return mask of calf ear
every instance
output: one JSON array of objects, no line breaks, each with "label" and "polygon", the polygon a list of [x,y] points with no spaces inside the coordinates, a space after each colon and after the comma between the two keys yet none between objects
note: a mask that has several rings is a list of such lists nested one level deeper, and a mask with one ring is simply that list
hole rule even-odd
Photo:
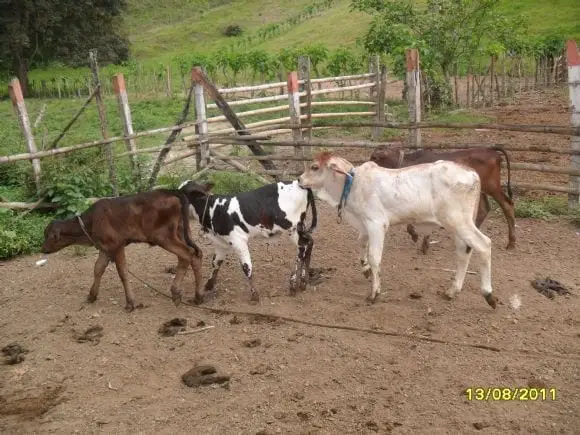
[{"label": "calf ear", "polygon": [[215,184],[211,182],[208,182],[204,184],[205,190],[206,192],[210,192],[212,188],[213,188]]},{"label": "calf ear", "polygon": [[334,171],[342,174],[347,175],[347,172],[346,172],[337,166],[336,162],[332,162],[329,164],[329,168]]}]

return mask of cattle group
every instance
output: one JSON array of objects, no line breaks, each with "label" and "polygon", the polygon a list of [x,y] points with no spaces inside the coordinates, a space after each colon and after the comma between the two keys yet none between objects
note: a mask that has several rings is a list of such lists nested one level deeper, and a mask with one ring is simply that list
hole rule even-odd
[{"label": "cattle group", "polygon": [[[207,292],[214,291],[219,270],[228,253],[235,252],[248,284],[251,303],[259,302],[260,294],[253,281],[253,267],[248,244],[253,236],[273,237],[285,231],[297,247],[294,268],[289,281],[291,294],[305,289],[308,283],[310,262],[314,243],[313,234],[317,226],[317,214],[314,194],[337,209],[337,214],[358,231],[361,269],[365,277],[372,280],[367,300],[373,304],[381,293],[380,269],[385,236],[391,225],[405,224],[414,241],[419,240],[414,225],[443,227],[453,235],[456,248],[456,268],[454,280],[444,295],[450,299],[461,291],[472,252],[480,257],[481,292],[488,304],[495,309],[497,301],[492,288],[491,265],[491,240],[478,229],[489,211],[488,194],[498,202],[507,219],[509,232],[507,250],[515,247],[515,217],[510,182],[509,159],[504,149],[477,149],[440,153],[421,150],[406,154],[401,149],[380,147],[372,153],[370,160],[356,167],[344,158],[327,152],[319,153],[295,181],[269,184],[253,190],[232,195],[212,195],[212,184],[186,180],[175,190],[161,189],[137,194],[99,200],[81,214],[69,219],[53,221],[46,227],[42,253],[53,253],[73,244],[95,246],[100,252],[94,267],[94,280],[87,299],[93,303],[97,298],[101,278],[109,262],[114,261],[125,291],[127,312],[138,307],[128,282],[124,248],[131,243],[147,243],[152,246],[159,246],[177,256],[178,262],[171,290],[172,301],[178,306],[182,300],[181,284],[188,268],[192,268],[196,282],[194,303],[202,303]],[[190,237],[189,218],[194,218],[212,242],[213,250],[211,276],[202,287],[202,251]],[[501,154],[505,156],[508,170],[507,195],[501,190]],[[429,235],[423,239],[422,251],[428,253]],[[312,217],[309,223],[306,218],[310,208]]]}]

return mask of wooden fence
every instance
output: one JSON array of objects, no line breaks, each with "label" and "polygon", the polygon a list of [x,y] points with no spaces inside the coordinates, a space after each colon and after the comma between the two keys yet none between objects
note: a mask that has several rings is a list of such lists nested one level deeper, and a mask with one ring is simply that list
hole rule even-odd
[{"label": "wooden fence", "polygon": [[[111,185],[115,183],[115,159],[129,157],[135,177],[143,178],[143,168],[136,167],[134,155],[147,153],[158,154],[149,178],[148,188],[153,188],[161,167],[195,156],[198,176],[214,168],[218,160],[238,171],[253,173],[266,183],[280,176],[297,175],[296,171],[279,170],[275,165],[276,161],[310,161],[313,147],[338,148],[370,148],[391,143],[376,142],[385,129],[406,129],[410,132],[406,148],[445,149],[491,146],[486,144],[456,145],[422,143],[420,133],[423,128],[485,129],[571,136],[571,149],[565,150],[554,147],[541,147],[526,145],[505,148],[514,151],[529,151],[572,155],[570,168],[516,162],[511,164],[512,169],[570,175],[570,186],[517,184],[522,188],[568,193],[570,206],[578,206],[580,196],[580,122],[577,108],[579,104],[580,58],[575,41],[569,41],[567,47],[568,77],[572,110],[572,121],[570,126],[542,125],[465,124],[421,122],[421,81],[419,52],[409,49],[407,56],[407,96],[410,119],[408,123],[395,122],[386,111],[385,95],[388,84],[386,70],[376,62],[371,73],[336,77],[310,79],[308,59],[301,59],[299,71],[289,73],[287,81],[234,88],[218,89],[207,77],[200,67],[193,68],[188,95],[181,115],[174,126],[134,132],[129,101],[122,74],[117,74],[112,81],[118,99],[120,116],[124,127],[122,136],[109,137],[106,126],[106,113],[99,111],[103,139],[61,148],[57,146],[59,140],[93,98],[102,110],[101,85],[98,76],[98,66],[93,61],[94,81],[94,92],[48,150],[36,151],[26,111],[26,107],[16,79],[11,82],[10,91],[28,146],[28,153],[0,157],[0,165],[25,160],[31,161],[39,189],[42,181],[40,160],[92,147],[109,148],[111,143],[123,141],[126,145],[126,151],[116,155],[114,159],[107,154],[110,171]],[[375,141],[339,141],[312,138],[312,130],[338,127],[370,127]],[[160,133],[171,133],[163,146],[138,149],[135,139]],[[346,105],[353,106],[367,106],[370,110],[320,113],[314,112],[313,108]],[[254,155],[242,156],[226,155],[217,150],[228,145],[247,146]],[[245,124],[240,119],[256,115],[274,114],[287,111],[286,116]],[[315,101],[320,95],[343,95],[368,90],[364,97]],[[232,106],[284,102],[278,105],[234,113]],[[264,151],[265,146],[294,148],[293,156],[279,153],[269,154]],[[371,118],[368,121],[318,122],[330,118],[350,118],[354,116]],[[277,90],[277,94],[248,99],[247,94],[266,90]],[[29,208],[38,204],[0,203],[0,207]],[[263,169],[250,169],[243,163],[254,160],[259,162]],[[348,85],[315,89],[321,83],[348,83]],[[195,109],[195,121],[186,122],[192,101]],[[207,117],[207,109],[219,108],[223,115]],[[167,158],[171,150],[185,150],[183,155]],[[291,135],[290,139],[275,140],[274,136],[285,133]],[[205,101],[207,97],[214,101],[209,104]],[[226,121],[229,127],[219,126]],[[227,101],[226,96],[234,97]]]}]

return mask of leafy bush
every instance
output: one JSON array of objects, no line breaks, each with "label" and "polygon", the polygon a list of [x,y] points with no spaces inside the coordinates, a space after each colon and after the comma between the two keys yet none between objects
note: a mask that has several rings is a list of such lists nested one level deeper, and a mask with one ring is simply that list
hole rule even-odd
[{"label": "leafy bush", "polygon": [[253,176],[244,173],[225,171],[215,171],[202,178],[202,181],[209,181],[215,184],[214,185],[212,192],[216,194],[233,194],[254,189],[263,185],[263,183]]},{"label": "leafy bush", "polygon": [[240,25],[236,24],[231,24],[233,25],[228,25],[224,31],[224,35],[229,37],[233,37],[241,35],[243,31]]},{"label": "leafy bush", "polygon": [[43,241],[45,227],[53,217],[49,215],[36,214],[32,213],[20,218],[15,212],[8,210],[0,209],[0,260],[4,260],[18,255],[29,254],[34,252],[38,252]]}]

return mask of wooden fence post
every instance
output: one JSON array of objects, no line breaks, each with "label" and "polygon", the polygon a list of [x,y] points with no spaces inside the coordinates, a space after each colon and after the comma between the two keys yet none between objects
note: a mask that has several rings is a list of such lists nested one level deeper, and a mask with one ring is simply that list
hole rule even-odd
[{"label": "wooden fence post", "polygon": [[[118,100],[120,114],[123,124],[123,130],[125,135],[130,136],[134,134],[131,113],[124,77],[122,73],[115,74],[112,80],[113,84],[113,88]],[[140,180],[141,176],[141,172],[137,162],[135,154],[130,154],[129,156],[131,169],[133,177]],[[135,139],[126,139],[125,140],[127,151],[136,151]]]},{"label": "wooden fence post", "polygon": [[[15,110],[18,116],[19,120],[27,145],[29,153],[35,153],[37,150],[24,99],[19,79],[15,78],[9,83],[9,93]],[[33,173],[37,191],[37,193],[40,193],[41,187],[40,183],[41,179],[41,168],[39,159],[32,160]]]},{"label": "wooden fence post", "polygon": [[[294,142],[302,141],[302,137],[300,127],[300,106],[297,71],[293,71],[288,74],[287,82],[289,107],[290,121],[292,126],[293,138]],[[302,146],[295,146],[295,156],[304,156],[304,151]]]},{"label": "wooden fence post", "polygon": [[[298,65],[299,79],[304,81],[304,84],[300,86],[300,91],[306,91],[306,116],[307,114],[306,122],[308,126],[306,133],[306,138],[310,141],[312,134],[312,128],[311,124],[312,120],[312,87],[310,79],[311,77],[311,64],[309,56],[300,56],[298,60]],[[305,150],[307,156],[312,156],[312,149],[309,145]]]},{"label": "wooden fence post", "polygon": [[[376,98],[376,110],[375,121],[378,123],[385,123],[385,98],[387,77],[386,72],[386,67],[383,65],[381,65],[378,83],[376,85],[376,89],[377,93]],[[375,126],[373,129],[372,136],[373,138],[377,138],[381,137],[384,133],[384,127]]]},{"label": "wooden fence post", "polygon": [[[99,77],[97,57],[97,49],[89,50],[89,58],[92,75],[92,83],[95,89],[95,98],[98,109],[101,131],[103,139],[108,139],[107,123],[106,116],[106,110],[101,95],[101,85]],[[109,177],[114,196],[118,196],[118,190],[115,165],[113,155],[112,144],[110,143],[105,145],[105,153],[109,168]]]},{"label": "wooden fence post", "polygon": [[[580,54],[575,40],[567,40],[568,77],[569,91],[571,106],[571,126],[576,128],[580,127]],[[568,199],[569,208],[580,207],[580,195],[576,194],[569,194]],[[580,170],[580,155],[571,155],[571,169],[576,170]],[[580,177],[574,176],[570,176],[570,187],[580,191]],[[571,136],[571,150],[580,150],[580,136]]]},{"label": "wooden fence post", "polygon": [[[406,51],[406,59],[407,71],[406,75],[407,87],[407,97],[410,122],[416,123],[421,121],[421,87],[420,76],[419,55],[418,50],[415,48]],[[415,148],[421,148],[421,130],[416,128],[409,130],[409,145]]]},{"label": "wooden fence post", "polygon": [[203,85],[195,81],[194,94],[194,106],[197,124],[196,123],[195,130],[200,137],[200,144],[196,156],[196,167],[198,171],[204,168],[209,164],[210,158],[210,154],[209,143],[207,139],[208,129],[206,110],[206,105]]},{"label": "wooden fence post", "polygon": [[379,55],[374,55],[369,58],[369,73],[374,74],[375,76],[375,83],[376,83],[375,87],[371,87],[369,90],[369,95],[372,99],[379,90],[379,86],[378,81],[380,80],[379,59]]}]

